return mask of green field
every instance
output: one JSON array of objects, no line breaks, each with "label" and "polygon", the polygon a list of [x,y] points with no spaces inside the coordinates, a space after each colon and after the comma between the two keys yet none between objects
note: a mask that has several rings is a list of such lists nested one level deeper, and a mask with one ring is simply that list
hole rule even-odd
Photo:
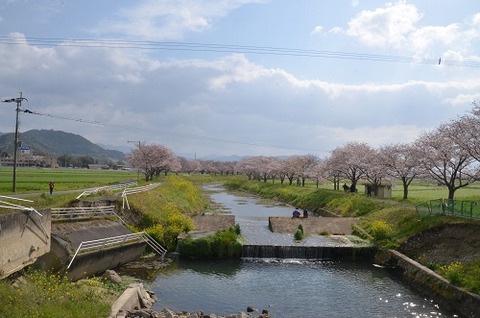
[{"label": "green field", "polygon": [[[408,199],[407,201],[411,203],[421,203],[432,200],[445,199],[448,197],[448,189],[444,186],[437,186],[436,184],[423,181],[417,181],[415,179],[409,187]],[[457,190],[455,193],[455,200],[463,200],[480,201],[480,182],[478,182]],[[398,181],[392,186],[392,200],[403,201],[403,185]],[[333,189],[333,184],[330,182],[324,182],[319,185],[319,188],[326,189]],[[363,185],[358,185],[358,192],[363,194],[364,187]],[[308,183],[306,187],[315,187],[314,183]]]},{"label": "green field", "polygon": [[[16,193],[49,193],[49,181],[55,182],[55,191],[65,191],[90,188],[118,183],[128,181],[136,181],[138,176],[136,171],[128,170],[98,170],[80,169],[58,168],[17,168],[16,179]],[[13,169],[10,167],[0,167],[0,195],[11,195],[13,187]]]}]

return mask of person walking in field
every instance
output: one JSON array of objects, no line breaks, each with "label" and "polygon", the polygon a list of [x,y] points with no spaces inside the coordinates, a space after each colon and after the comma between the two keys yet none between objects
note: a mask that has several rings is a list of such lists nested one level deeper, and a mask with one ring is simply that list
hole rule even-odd
[{"label": "person walking in field", "polygon": [[55,186],[55,184],[52,180],[49,184],[50,194],[52,194]]}]

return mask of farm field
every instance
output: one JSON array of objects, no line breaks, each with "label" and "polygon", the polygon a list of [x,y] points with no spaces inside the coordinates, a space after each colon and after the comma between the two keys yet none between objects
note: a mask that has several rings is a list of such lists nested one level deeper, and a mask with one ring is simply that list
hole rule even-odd
[{"label": "farm field", "polygon": [[[16,179],[16,185],[17,193],[31,193],[35,192],[44,193],[49,193],[49,181],[55,182],[55,191],[63,191],[83,189],[107,185],[128,181],[136,181],[138,176],[136,171],[130,170],[96,170],[82,169],[60,168],[17,168]],[[0,167],[0,195],[8,195],[12,194],[13,182],[13,171],[11,167]]]}]

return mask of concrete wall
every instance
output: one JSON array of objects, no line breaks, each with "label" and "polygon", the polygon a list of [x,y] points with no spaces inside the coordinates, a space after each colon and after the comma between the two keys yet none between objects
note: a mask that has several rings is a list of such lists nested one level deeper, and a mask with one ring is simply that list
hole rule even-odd
[{"label": "concrete wall", "polygon": [[379,253],[376,260],[388,266],[398,267],[402,271],[404,280],[421,293],[438,302],[440,306],[456,312],[466,317],[480,317],[480,296],[469,292],[453,285],[447,280],[428,268],[402,254],[394,250],[390,250],[384,253]]},{"label": "concrete wall", "polygon": [[353,225],[358,222],[358,218],[336,217],[313,217],[303,218],[281,217],[269,217],[269,227],[272,232],[283,233],[295,233],[301,223],[305,234],[320,234],[324,233],[342,235],[347,235],[352,234]]},{"label": "concrete wall", "polygon": [[191,216],[195,224],[195,228],[194,231],[203,232],[210,232],[214,231],[223,230],[235,225],[235,216],[232,214],[224,214],[210,215],[201,215]]},{"label": "concrete wall", "polygon": [[35,262],[37,258],[49,252],[51,245],[51,220],[49,211],[43,211],[41,216],[33,211],[25,211],[16,213],[0,214],[0,278],[3,278]]},{"label": "concrete wall", "polygon": [[139,258],[145,252],[146,243],[136,244],[123,246],[118,248],[110,249],[104,251],[78,255],[75,259],[67,273],[68,280],[76,281],[85,277],[90,276],[97,275],[102,273],[109,269],[112,269],[132,261]]},{"label": "concrete wall", "polygon": [[84,241],[88,241],[123,235],[132,233],[126,227],[116,221],[105,219],[99,219],[97,220],[55,223],[52,226],[52,243],[51,252],[40,257],[35,266],[41,269],[65,272],[68,278],[73,281],[89,276],[101,273],[108,269],[111,269],[139,258],[145,250],[146,243],[128,245],[117,248],[112,248],[77,256],[67,272],[67,267],[74,255],[79,245]]}]

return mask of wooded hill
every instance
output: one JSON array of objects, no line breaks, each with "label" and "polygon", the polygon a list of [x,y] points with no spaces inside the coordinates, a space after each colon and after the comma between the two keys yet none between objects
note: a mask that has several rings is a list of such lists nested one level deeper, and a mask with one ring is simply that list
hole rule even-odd
[{"label": "wooded hill", "polygon": [[[125,159],[125,153],[114,150],[107,150],[93,143],[81,136],[74,134],[61,131],[49,130],[31,130],[18,135],[22,146],[30,147],[32,154],[39,155],[48,155],[56,157],[64,155],[75,156],[90,156],[99,162],[116,161]],[[0,136],[0,154],[5,155],[12,156],[14,149],[14,133],[5,133]]]}]

